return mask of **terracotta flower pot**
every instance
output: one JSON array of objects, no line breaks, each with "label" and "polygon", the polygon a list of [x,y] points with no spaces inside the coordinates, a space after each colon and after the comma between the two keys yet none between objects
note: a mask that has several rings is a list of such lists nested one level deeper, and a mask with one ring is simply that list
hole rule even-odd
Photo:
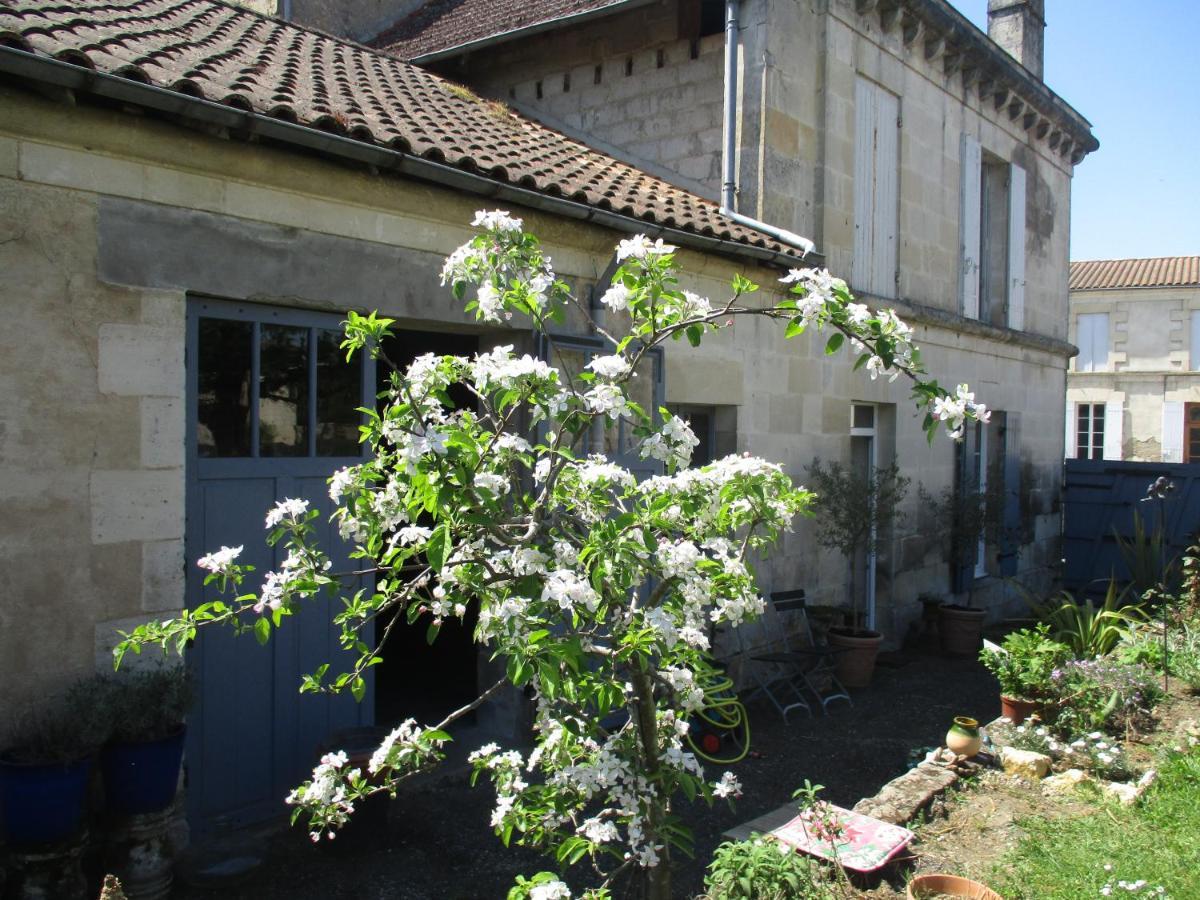
[{"label": "terracotta flower pot", "polygon": [[913,878],[907,885],[907,897],[911,900],[924,900],[928,898],[945,896],[975,900],[1004,900],[1001,896],[983,884],[960,876],[941,874],[923,874]]},{"label": "terracotta flower pot", "polygon": [[982,740],[978,726],[978,721],[969,717],[956,717],[945,738],[947,748],[957,755],[969,757],[976,755],[982,747]]},{"label": "terracotta flower pot", "polygon": [[943,652],[950,656],[971,657],[977,655],[982,645],[982,630],[987,611],[952,605],[944,605],[939,608],[939,629]]},{"label": "terracotta flower pot", "polygon": [[1040,711],[1040,704],[1034,701],[1001,696],[1002,716],[1008,718],[1015,725],[1020,724],[1030,716]]},{"label": "terracotta flower pot", "polygon": [[837,650],[835,675],[845,687],[859,688],[868,686],[872,678],[879,647],[882,640],[882,634],[872,631],[851,631],[834,628],[829,630],[828,637],[830,646]]}]

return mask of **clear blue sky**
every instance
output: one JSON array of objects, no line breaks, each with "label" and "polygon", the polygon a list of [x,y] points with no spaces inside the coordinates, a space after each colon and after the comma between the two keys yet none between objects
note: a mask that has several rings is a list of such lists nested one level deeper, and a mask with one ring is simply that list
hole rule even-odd
[{"label": "clear blue sky", "polygon": [[[1200,0],[1046,0],[1045,83],[1090,121],[1101,147],[1076,167],[1073,183],[1071,259],[1200,255]],[[986,32],[986,0],[950,0],[966,16]]]}]

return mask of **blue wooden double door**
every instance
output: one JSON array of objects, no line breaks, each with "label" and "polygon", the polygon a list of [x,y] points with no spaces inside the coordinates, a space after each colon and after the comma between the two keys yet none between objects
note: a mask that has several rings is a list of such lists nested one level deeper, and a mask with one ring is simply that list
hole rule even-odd
[{"label": "blue wooden double door", "polygon": [[[355,568],[327,519],[332,507],[326,480],[333,471],[362,460],[357,409],[374,403],[375,364],[367,358],[346,362],[338,316],[255,305],[191,298],[188,316],[187,515],[188,605],[216,597],[215,587],[205,587],[195,559],[222,546],[244,546],[241,560],[256,567],[244,588],[256,591],[264,575],[281,564],[285,549],[266,545],[265,515],[278,500],[301,497],[322,513],[317,520],[319,544],[331,554],[336,572]],[[333,697],[299,693],[300,675],[332,659],[331,673],[348,668],[352,658],[341,649],[330,620],[337,597],[306,601],[300,614],[286,619],[269,644],[261,645],[249,634],[236,637],[229,628],[202,628],[188,657],[198,684],[198,704],[191,715],[187,749],[189,820],[200,833],[259,820],[283,812],[283,797],[307,774],[335,732],[373,722],[371,688],[361,704],[347,694]],[[351,591],[360,585],[349,578],[345,586]]]}]

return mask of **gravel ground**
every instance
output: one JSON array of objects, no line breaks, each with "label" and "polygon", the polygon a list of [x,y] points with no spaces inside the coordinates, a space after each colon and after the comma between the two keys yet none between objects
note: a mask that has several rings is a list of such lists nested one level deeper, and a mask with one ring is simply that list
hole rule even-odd
[{"label": "gravel ground", "polygon": [[[550,860],[521,848],[505,849],[487,826],[494,795],[488,786],[468,787],[465,767],[451,766],[412,785],[370,822],[363,820],[336,841],[314,846],[302,831],[280,826],[232,835],[206,853],[261,856],[264,863],[240,879],[204,887],[187,883],[186,866],[173,897],[195,900],[242,897],[266,900],[312,900],[332,898],[399,898],[407,900],[468,900],[504,897],[516,874],[554,868]],[[911,749],[939,745],[953,716],[966,714],[987,722],[1000,713],[995,681],[976,661],[907,653],[878,668],[871,688],[854,692],[854,706],[835,703],[828,714],[810,719],[799,713],[786,725],[772,707],[758,701],[750,706],[752,756],[731,767],[741,781],[745,792],[733,810],[723,805],[685,807],[681,812],[695,831],[696,859],[675,861],[675,896],[686,899],[702,891],[704,869],[724,830],[789,802],[793,790],[806,779],[826,786],[824,798],[848,808],[905,770]]]}]

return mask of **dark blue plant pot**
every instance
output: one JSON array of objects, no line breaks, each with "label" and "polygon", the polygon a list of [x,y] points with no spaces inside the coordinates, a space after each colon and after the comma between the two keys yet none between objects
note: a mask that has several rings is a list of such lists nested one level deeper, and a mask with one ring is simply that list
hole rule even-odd
[{"label": "dark blue plant pot", "polygon": [[105,750],[101,759],[107,809],[117,814],[128,815],[158,812],[169,806],[175,798],[183,752],[186,730],[182,727],[177,734],[155,741],[111,744]]},{"label": "dark blue plant pot", "polygon": [[42,764],[22,764],[0,759],[0,804],[7,837],[10,845],[23,847],[57,843],[69,839],[77,833],[83,821],[86,805],[88,781],[92,762],[91,757],[72,763]]}]

